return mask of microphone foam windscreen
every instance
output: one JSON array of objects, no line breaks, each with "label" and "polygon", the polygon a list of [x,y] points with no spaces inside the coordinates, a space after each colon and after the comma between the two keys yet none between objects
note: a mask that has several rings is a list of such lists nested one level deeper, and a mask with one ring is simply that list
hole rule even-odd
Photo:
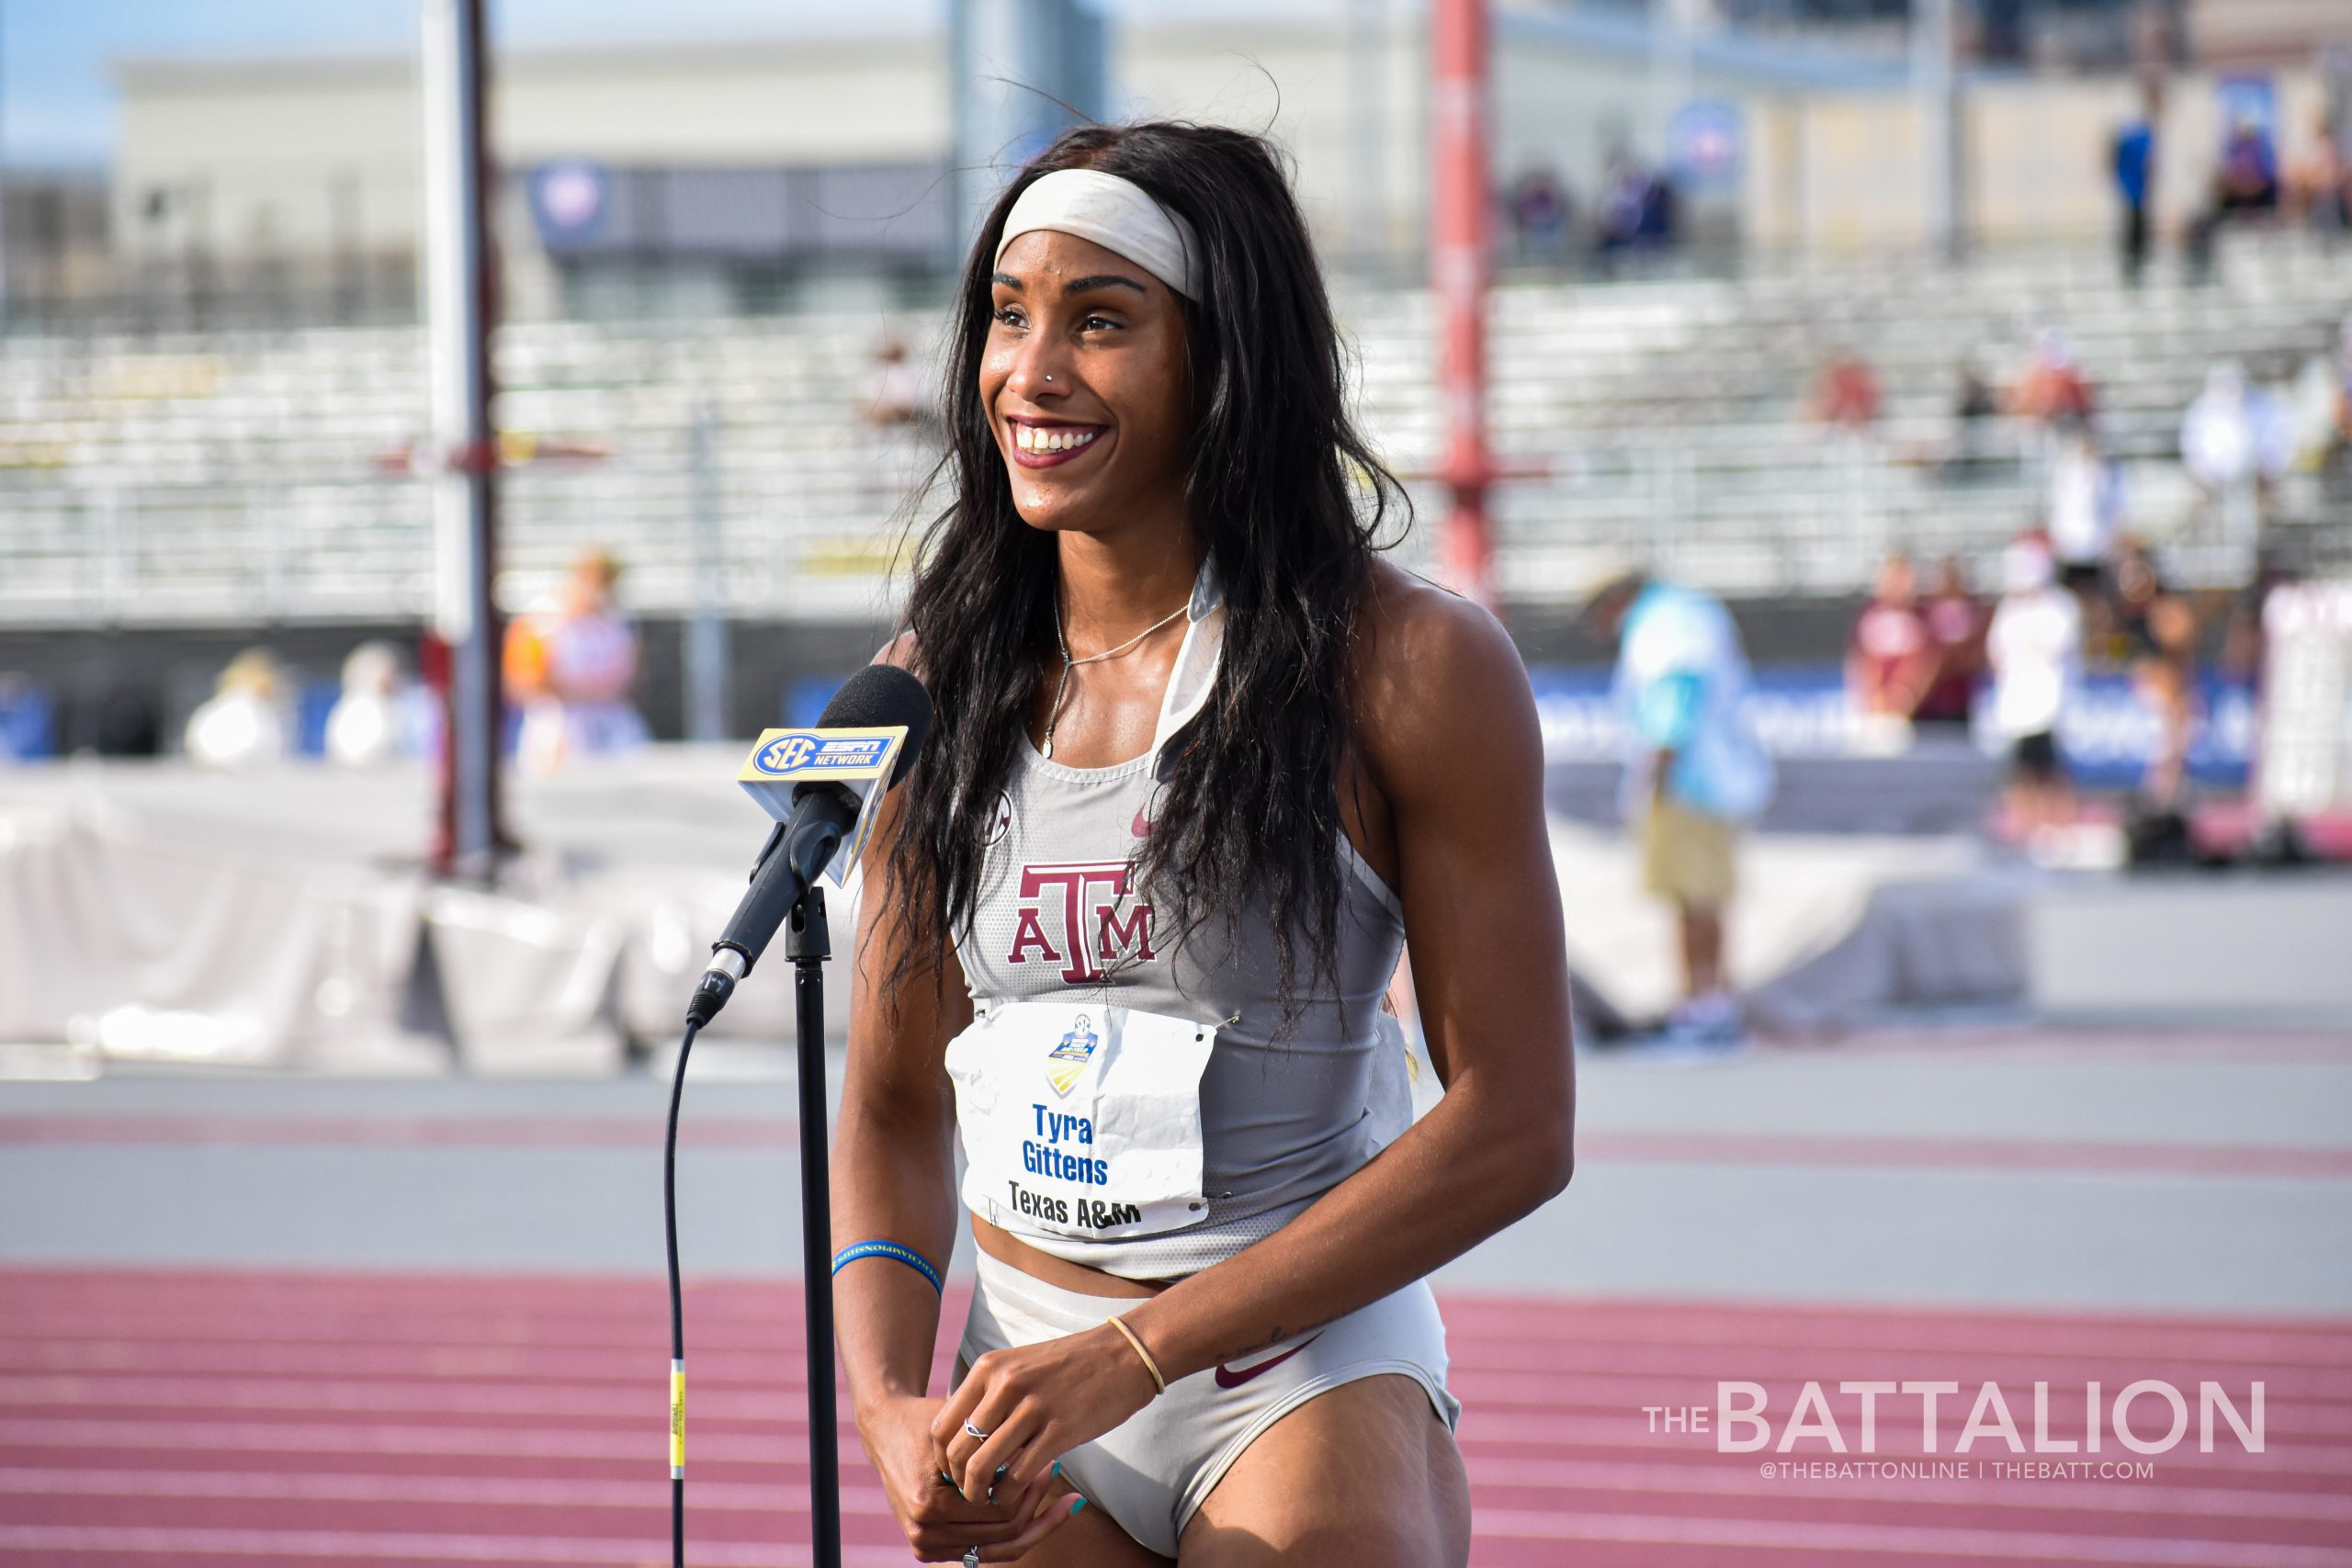
[{"label": "microphone foam windscreen", "polygon": [[861,669],[843,683],[822,712],[817,727],[821,729],[902,727],[908,731],[888,785],[893,788],[901,781],[925,740],[933,720],[933,705],[922,683],[906,670],[893,665],[874,664]]}]

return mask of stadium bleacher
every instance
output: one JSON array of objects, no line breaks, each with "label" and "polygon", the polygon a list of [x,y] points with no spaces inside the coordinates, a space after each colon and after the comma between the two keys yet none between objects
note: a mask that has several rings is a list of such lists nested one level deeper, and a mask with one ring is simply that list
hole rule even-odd
[{"label": "stadium bleacher", "polygon": [[[1492,299],[1492,423],[1498,454],[1528,475],[1497,489],[1498,588],[1516,604],[1560,604],[1598,551],[1635,549],[1682,578],[1747,596],[1853,592],[1886,548],[1982,556],[2035,516],[2041,483],[2029,431],[1996,429],[2018,457],[1963,485],[1943,471],[1955,367],[1972,352],[2014,360],[2036,327],[2062,330],[2098,389],[2105,437],[2126,466],[2133,528],[2159,539],[2184,581],[2224,582],[2245,575],[2248,553],[2211,535],[2176,457],[2180,415],[2213,361],[2232,358],[2273,379],[2327,345],[2352,304],[2352,254],[2287,235],[2233,235],[2203,286],[2162,271],[2127,290],[2104,247],[1997,254],[1954,265],[1920,259],[1752,265],[1743,276],[1594,284],[1507,280]],[[417,328],[318,328],[180,335],[7,337],[0,352],[0,618],[19,626],[300,623],[421,615],[430,604],[431,508],[425,485],[388,458],[421,442],[426,427],[424,343]],[[604,447],[608,457],[519,463],[503,482],[503,595],[519,605],[589,543],[623,552],[635,608],[669,613],[694,604],[700,572],[736,615],[793,619],[868,616],[883,605],[910,491],[928,465],[919,436],[866,427],[856,407],[885,324],[866,311],[788,316],[509,325],[499,341],[500,422],[522,453],[540,440]],[[1360,346],[1363,415],[1392,463],[1410,474],[1435,461],[1442,424],[1428,294],[1346,288],[1340,304]],[[1799,413],[1806,384],[1834,345],[1860,352],[1883,384],[1885,414],[1870,441],[1842,441]],[[2311,492],[2287,487],[2273,538],[2307,560],[2352,554]],[[897,327],[920,344],[936,339],[933,317]],[[1426,558],[1428,529],[1407,550]]]}]

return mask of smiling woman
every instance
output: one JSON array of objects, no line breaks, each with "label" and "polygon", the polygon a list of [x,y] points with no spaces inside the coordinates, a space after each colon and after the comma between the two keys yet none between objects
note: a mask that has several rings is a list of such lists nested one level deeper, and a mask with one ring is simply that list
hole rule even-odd
[{"label": "smiling woman", "polygon": [[[1074,130],[1049,150],[1002,196],[964,274],[947,380],[955,504],[934,523],[907,617],[929,665],[967,674],[930,755],[954,763],[924,773],[910,802],[910,840],[925,850],[910,895],[953,918],[967,915],[982,848],[972,831],[1013,765],[1043,638],[1055,624],[1057,578],[1074,569],[1102,580],[1118,600],[1072,605],[1072,648],[1089,652],[1167,613],[1212,558],[1226,601],[1220,668],[1230,702],[1203,719],[1204,740],[1174,763],[1144,869],[1170,876],[1189,915],[1226,912],[1262,876],[1283,931],[1312,909],[1309,961],[1327,961],[1340,890],[1336,773],[1350,663],[1342,654],[1379,532],[1401,508],[1401,491],[1346,416],[1341,348],[1306,231],[1272,151],[1260,138],[1218,128],[1149,124]],[[1104,570],[1101,523],[1113,521],[1127,551],[1148,557],[1160,583]],[[1078,178],[1086,191],[1053,227],[1024,227],[1055,186]],[[1148,736],[1155,703],[1127,717],[1117,741]],[[1114,220],[1127,223],[1128,253],[1105,246]],[[1136,194],[1115,208],[1096,195],[1109,186]],[[1250,819],[1274,841],[1224,829]],[[1186,289],[1148,266],[1152,252]],[[1295,957],[1285,941],[1281,960],[1289,985]],[[1152,218],[1170,232],[1136,234]]]},{"label": "smiling woman", "polygon": [[[901,635],[881,657],[922,672],[937,703],[933,741],[880,818],[866,862],[852,1038],[835,1156],[836,1232],[855,1241],[837,1280],[841,1349],[867,1453],[922,1560],[1217,1568],[1282,1560],[1378,1568],[1458,1568],[1467,1556],[1468,1500],[1430,1271],[1556,1193],[1567,1180],[1573,1105],[1565,963],[1542,808],[1540,740],[1523,671],[1491,616],[1380,561],[1374,545],[1399,492],[1346,414],[1342,353],[1311,244],[1272,148],[1220,128],[1152,124],[1074,130],[1021,173],[992,212],[962,278],[947,383],[954,502],[932,525]],[[1407,938],[1443,1101],[1408,1130],[1374,1111],[1405,1068],[1400,1031],[1380,1006]],[[933,1400],[925,1385],[960,1195],[980,1269],[952,1393]]]}]

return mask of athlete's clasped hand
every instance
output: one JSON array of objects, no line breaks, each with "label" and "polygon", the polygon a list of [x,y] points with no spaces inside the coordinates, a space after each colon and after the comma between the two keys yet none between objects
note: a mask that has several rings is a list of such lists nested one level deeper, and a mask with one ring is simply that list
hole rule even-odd
[{"label": "athlete's clasped hand", "polygon": [[[1108,1325],[1080,1334],[983,1354],[961,1383],[932,1416],[928,1432],[964,1495],[983,1503],[992,1489],[998,1499],[1034,1497],[1041,1484],[1056,1482],[1054,1464],[1061,1455],[1112,1430],[1150,1402],[1157,1393],[1155,1382],[1128,1342]],[[1055,1523],[1073,1509],[1057,1507],[1047,1510]],[[998,1561],[983,1549],[982,1561]]]},{"label": "athlete's clasped hand", "polygon": [[945,1403],[915,1396],[884,1402],[860,1414],[861,1436],[884,1483],[887,1495],[918,1561],[1008,1562],[1022,1557],[1070,1516],[1076,1500],[1062,1496],[1063,1486],[1050,1464],[1026,1487],[1017,1488],[1000,1483],[990,1504],[985,1485],[967,1499],[947,1481],[947,1459],[931,1431]]}]

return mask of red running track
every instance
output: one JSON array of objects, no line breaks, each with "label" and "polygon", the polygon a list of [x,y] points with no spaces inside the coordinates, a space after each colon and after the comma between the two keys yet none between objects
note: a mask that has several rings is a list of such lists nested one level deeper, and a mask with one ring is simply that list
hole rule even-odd
[{"label": "red running track", "polygon": [[[1446,1300],[1481,1568],[1778,1568],[1816,1562],[1933,1568],[2096,1564],[2352,1565],[2352,1323],[1599,1302],[1451,1294]],[[0,1562],[90,1568],[198,1564],[569,1564],[661,1568],[667,1563],[666,1305],[658,1280],[305,1272],[21,1269],[0,1274]],[[717,1568],[805,1564],[805,1431],[796,1283],[694,1285],[687,1303],[692,1562]],[[1874,1457],[1881,1465],[1977,1462],[1967,1475],[1762,1474],[1766,1461],[1834,1461],[1824,1438],[1801,1438],[1786,1456],[1716,1452],[1712,1437],[1650,1431],[1645,1406],[1714,1406],[1719,1379],[1762,1384],[1777,1438],[1808,1380],[1821,1384],[1853,1461],[1860,1461],[1860,1396],[1838,1393],[1839,1381],[1946,1382],[1936,1454],[1924,1458],[1916,1395],[1881,1404]],[[2011,1458],[1997,1436],[1952,1453],[1982,1384],[1997,1382],[2025,1441],[2033,1440],[2033,1383],[2051,1383],[2050,1436],[2082,1440],[2086,1382],[2114,1393],[2143,1378],[2175,1383],[2190,1398],[2188,1436],[2176,1450],[2141,1460],[2107,1429],[2099,1459],[2154,1465],[2144,1479],[1985,1474],[1984,1461]],[[911,1562],[845,1427],[844,1530],[850,1563]],[[2253,1382],[2264,1384],[2264,1451],[2250,1454],[2218,1420],[2214,1452],[2196,1452],[2196,1387],[2219,1382],[2244,1412]],[[2169,1413],[2154,1396],[2132,1406],[2134,1429],[2160,1436]]]}]

